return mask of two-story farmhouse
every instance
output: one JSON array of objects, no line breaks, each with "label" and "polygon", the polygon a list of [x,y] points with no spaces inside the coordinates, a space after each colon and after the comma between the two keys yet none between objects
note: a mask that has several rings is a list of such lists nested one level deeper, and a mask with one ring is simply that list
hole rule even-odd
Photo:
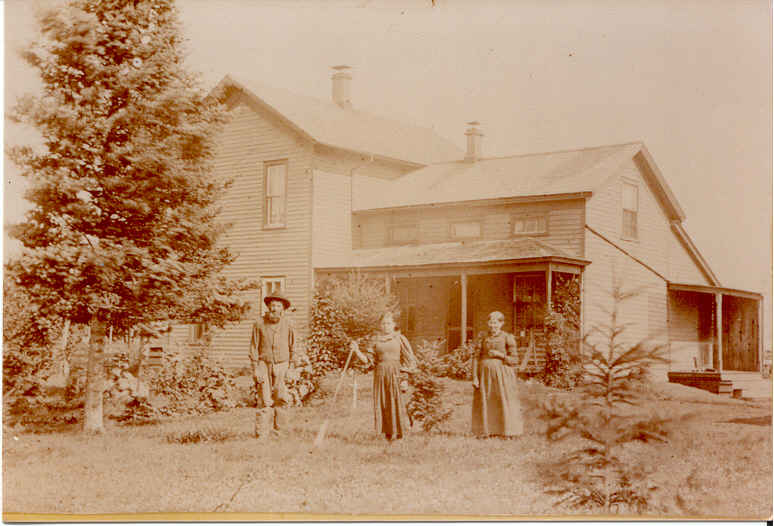
[{"label": "two-story farmhouse", "polygon": [[[226,102],[233,116],[222,137],[216,170],[235,179],[224,207],[224,219],[233,224],[226,241],[239,258],[230,270],[234,275],[261,278],[263,294],[282,288],[294,303],[293,318],[305,337],[315,281],[355,270],[382,278],[400,299],[402,331],[413,341],[442,339],[452,346],[484,329],[487,313],[497,309],[506,315],[506,326],[524,346],[539,353],[543,316],[558,274],[580,276],[583,328],[606,322],[613,276],[641,293],[621,306],[632,339],[650,336],[670,344],[670,369],[759,370],[761,362],[761,295],[722,287],[682,226],[685,215],[644,144],[638,143],[488,159],[481,156],[483,135],[477,123],[468,123],[466,153],[431,131],[356,111],[350,101],[350,74],[346,67],[334,68],[331,102],[324,102],[228,76],[213,91]],[[250,321],[213,333],[215,353],[230,366],[246,365]],[[202,327],[177,328],[167,341],[195,341],[202,333]]]}]

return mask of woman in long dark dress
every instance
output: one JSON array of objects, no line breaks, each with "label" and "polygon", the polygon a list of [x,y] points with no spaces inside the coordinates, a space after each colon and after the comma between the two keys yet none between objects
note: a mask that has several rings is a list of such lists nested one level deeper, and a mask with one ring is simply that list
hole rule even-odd
[{"label": "woman in long dark dress", "polygon": [[476,344],[473,360],[473,381],[474,393],[472,411],[472,433],[478,437],[494,436],[517,436],[523,433],[523,424],[518,393],[516,373],[512,366],[517,364],[516,341],[512,334],[502,331],[505,316],[496,310],[490,314],[488,322],[489,332],[480,336]]},{"label": "woman in long dark dress", "polygon": [[[410,427],[406,408],[400,388],[400,374],[402,370],[410,371],[416,369],[416,359],[408,340],[396,330],[393,314],[387,311],[380,319],[380,331],[369,344],[369,348],[373,353],[375,367],[373,383],[374,419],[376,432],[384,435],[388,440],[399,439],[406,435]],[[367,358],[354,343],[353,349],[361,361],[368,363]]]}]

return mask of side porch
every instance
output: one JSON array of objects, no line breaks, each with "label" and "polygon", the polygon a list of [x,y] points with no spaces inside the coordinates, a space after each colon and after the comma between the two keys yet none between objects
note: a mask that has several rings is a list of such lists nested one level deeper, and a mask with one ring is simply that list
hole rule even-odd
[{"label": "side porch", "polygon": [[667,283],[667,296],[669,347],[669,377],[670,381],[698,387],[718,393],[743,395],[742,390],[748,396],[757,393],[771,392],[771,381],[762,377],[765,359],[763,351],[762,328],[762,295],[752,292],[726,288],[700,285]]}]

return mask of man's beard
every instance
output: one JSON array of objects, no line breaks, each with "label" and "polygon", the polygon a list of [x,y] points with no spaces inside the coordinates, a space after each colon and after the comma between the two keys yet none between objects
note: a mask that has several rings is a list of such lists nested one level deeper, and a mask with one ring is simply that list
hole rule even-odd
[{"label": "man's beard", "polygon": [[271,312],[268,312],[267,315],[267,319],[270,321],[275,322],[279,321],[279,320],[281,316],[281,312],[280,314],[276,314]]}]

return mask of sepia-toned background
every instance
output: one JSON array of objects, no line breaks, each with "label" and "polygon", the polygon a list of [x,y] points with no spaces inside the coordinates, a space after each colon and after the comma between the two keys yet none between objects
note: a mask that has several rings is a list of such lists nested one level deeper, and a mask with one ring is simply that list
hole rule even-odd
[{"label": "sepia-toned background", "polygon": [[[464,149],[464,122],[475,119],[483,123],[485,157],[597,146],[642,140],[653,155],[687,215],[686,227],[724,286],[765,293],[765,349],[771,346],[772,136],[772,39],[770,6],[767,1],[568,1],[476,2],[461,0],[440,0],[352,1],[179,0],[191,67],[201,72],[208,88],[229,73],[247,71],[266,84],[328,100],[330,65],[347,64],[353,67],[352,102],[357,109],[432,128]],[[36,6],[57,1],[5,0],[5,109],[22,93],[37,88],[37,79],[16,56],[16,50],[34,37],[33,13]],[[18,221],[24,211],[23,186],[13,165],[4,164],[4,222]],[[35,133],[5,123],[6,144],[28,142]],[[4,259],[19,249],[5,236]]]}]

